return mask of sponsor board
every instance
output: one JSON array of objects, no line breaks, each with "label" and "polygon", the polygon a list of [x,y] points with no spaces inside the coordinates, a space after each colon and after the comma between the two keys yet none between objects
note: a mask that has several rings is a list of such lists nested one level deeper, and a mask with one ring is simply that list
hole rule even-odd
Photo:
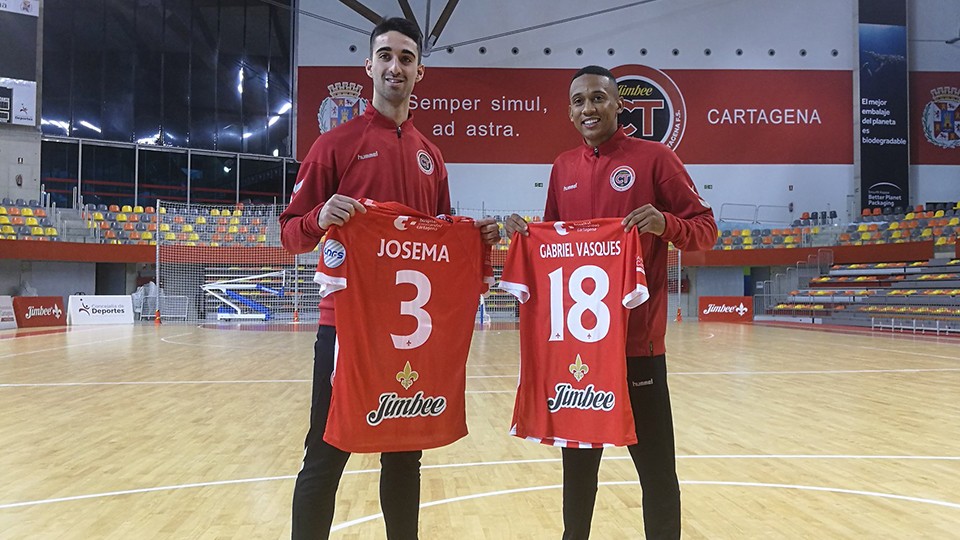
[{"label": "sponsor board", "polygon": [[[612,67],[625,108],[619,119],[627,135],[663,143],[673,149],[686,164],[853,164],[853,75],[850,70],[659,70],[648,66],[631,64]],[[551,164],[558,154],[582,144],[582,139],[570,122],[568,91],[572,69],[473,68],[431,67],[429,76],[417,83],[409,104],[417,128],[440,148],[447,163],[504,163]],[[301,66],[298,71],[297,157],[303,159],[317,136],[360,115],[373,91],[362,66]],[[418,162],[424,172],[432,171],[432,163],[422,158]],[[372,155],[359,154],[358,159],[376,158]]]},{"label": "sponsor board", "polygon": [[0,330],[16,328],[17,324],[16,320],[11,296],[0,296]]},{"label": "sponsor board", "polygon": [[13,308],[18,328],[65,326],[67,322],[66,312],[63,307],[63,298],[58,296],[38,297],[13,297]]},{"label": "sponsor board", "polygon": [[114,296],[102,295],[85,296],[81,295],[71,295],[68,302],[68,320],[70,325],[124,324],[131,324],[135,321],[131,295],[118,295]]},{"label": "sponsor board", "polygon": [[36,105],[37,83],[33,81],[19,80],[10,78],[0,77],[0,124],[36,125],[36,115],[37,109]]},{"label": "sponsor board", "polygon": [[39,17],[40,0],[0,0],[0,11],[2,11],[35,17]]},{"label": "sponsor board", "polygon": [[753,297],[719,296],[701,296],[699,299],[698,320],[712,322],[733,322],[738,323],[753,322]]}]

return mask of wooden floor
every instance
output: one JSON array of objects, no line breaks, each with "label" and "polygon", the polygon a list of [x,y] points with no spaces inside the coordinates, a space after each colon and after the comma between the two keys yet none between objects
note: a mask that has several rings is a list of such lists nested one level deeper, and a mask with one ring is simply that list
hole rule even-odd
[{"label": "wooden floor", "polygon": [[[151,326],[86,328],[43,333],[0,331],[0,538],[7,539],[271,539],[288,538],[290,501],[308,418],[313,333]],[[960,340],[756,326],[684,323],[671,325],[668,344],[686,538],[892,538],[960,538]],[[507,436],[517,374],[518,338],[516,330],[486,330],[475,333],[468,371],[468,437],[448,447],[424,453],[420,536],[425,539],[470,538],[560,538],[559,451]],[[633,468],[622,448],[606,451],[593,528],[594,539],[642,537],[640,491]],[[333,538],[383,538],[377,491],[378,467],[375,455],[353,456],[341,485]]]}]

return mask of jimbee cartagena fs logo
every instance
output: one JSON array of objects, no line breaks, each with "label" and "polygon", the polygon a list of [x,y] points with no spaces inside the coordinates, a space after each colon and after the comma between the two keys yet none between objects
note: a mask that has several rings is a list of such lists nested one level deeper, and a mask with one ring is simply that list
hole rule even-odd
[{"label": "jimbee cartagena fs logo", "polygon": [[662,72],[647,66],[635,65],[619,66],[611,70],[617,78],[619,95],[624,100],[624,109],[618,118],[626,134],[633,137],[660,142],[676,151],[684,134],[687,114],[682,94],[672,79]]}]

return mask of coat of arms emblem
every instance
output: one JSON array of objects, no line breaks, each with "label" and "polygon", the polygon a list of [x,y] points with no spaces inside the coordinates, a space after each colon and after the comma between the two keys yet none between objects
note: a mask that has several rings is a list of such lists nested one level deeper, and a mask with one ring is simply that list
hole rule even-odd
[{"label": "coat of arms emblem", "polygon": [[364,113],[368,103],[366,99],[360,97],[363,86],[352,82],[338,82],[327,86],[330,94],[321,104],[318,113],[319,132],[324,133]]}]

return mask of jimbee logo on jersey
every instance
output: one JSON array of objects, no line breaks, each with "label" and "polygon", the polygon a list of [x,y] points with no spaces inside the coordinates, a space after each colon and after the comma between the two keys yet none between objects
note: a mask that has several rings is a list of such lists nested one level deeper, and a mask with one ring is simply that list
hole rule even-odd
[{"label": "jimbee logo on jersey", "polygon": [[366,99],[360,97],[363,86],[353,82],[337,82],[327,86],[330,95],[322,101],[318,113],[318,121],[320,134],[325,133],[355,117],[362,115],[368,103]]},{"label": "jimbee logo on jersey", "polygon": [[[604,411],[612,411],[615,405],[616,397],[612,391],[597,390],[593,384],[589,384],[583,389],[574,388],[572,384],[566,382],[562,382],[555,385],[555,395],[547,399],[548,412],[554,413],[562,409],[574,409]],[[581,382],[590,371],[589,366],[583,362],[579,353],[574,361],[567,368],[577,382]]]},{"label": "jimbee logo on jersey", "polygon": [[328,239],[324,243],[322,249],[323,262],[326,267],[331,268],[337,268],[345,261],[346,253],[345,247],[337,240]]},{"label": "jimbee logo on jersey", "polygon": [[[365,417],[369,426],[376,426],[385,420],[402,418],[433,417],[440,416],[446,409],[447,399],[443,396],[425,396],[423,391],[418,391],[413,397],[401,397],[395,392],[384,392],[379,396],[377,408],[369,412]],[[396,379],[406,391],[420,378],[418,372],[413,369],[407,360],[403,370],[396,374]]]},{"label": "jimbee logo on jersey", "polygon": [[619,95],[623,99],[624,107],[618,118],[627,136],[660,142],[676,150],[684,133],[686,121],[686,110],[682,94],[672,79],[662,72],[647,66],[637,65],[618,66],[612,70],[617,78]]},{"label": "jimbee logo on jersey", "polygon": [[420,168],[423,173],[429,175],[433,173],[434,169],[434,164],[433,160],[429,154],[425,151],[421,149],[417,154],[417,161]]},{"label": "jimbee logo on jersey", "polygon": [[634,183],[636,176],[632,168],[628,166],[621,166],[614,170],[610,177],[610,185],[617,191],[623,192],[630,188]]}]

